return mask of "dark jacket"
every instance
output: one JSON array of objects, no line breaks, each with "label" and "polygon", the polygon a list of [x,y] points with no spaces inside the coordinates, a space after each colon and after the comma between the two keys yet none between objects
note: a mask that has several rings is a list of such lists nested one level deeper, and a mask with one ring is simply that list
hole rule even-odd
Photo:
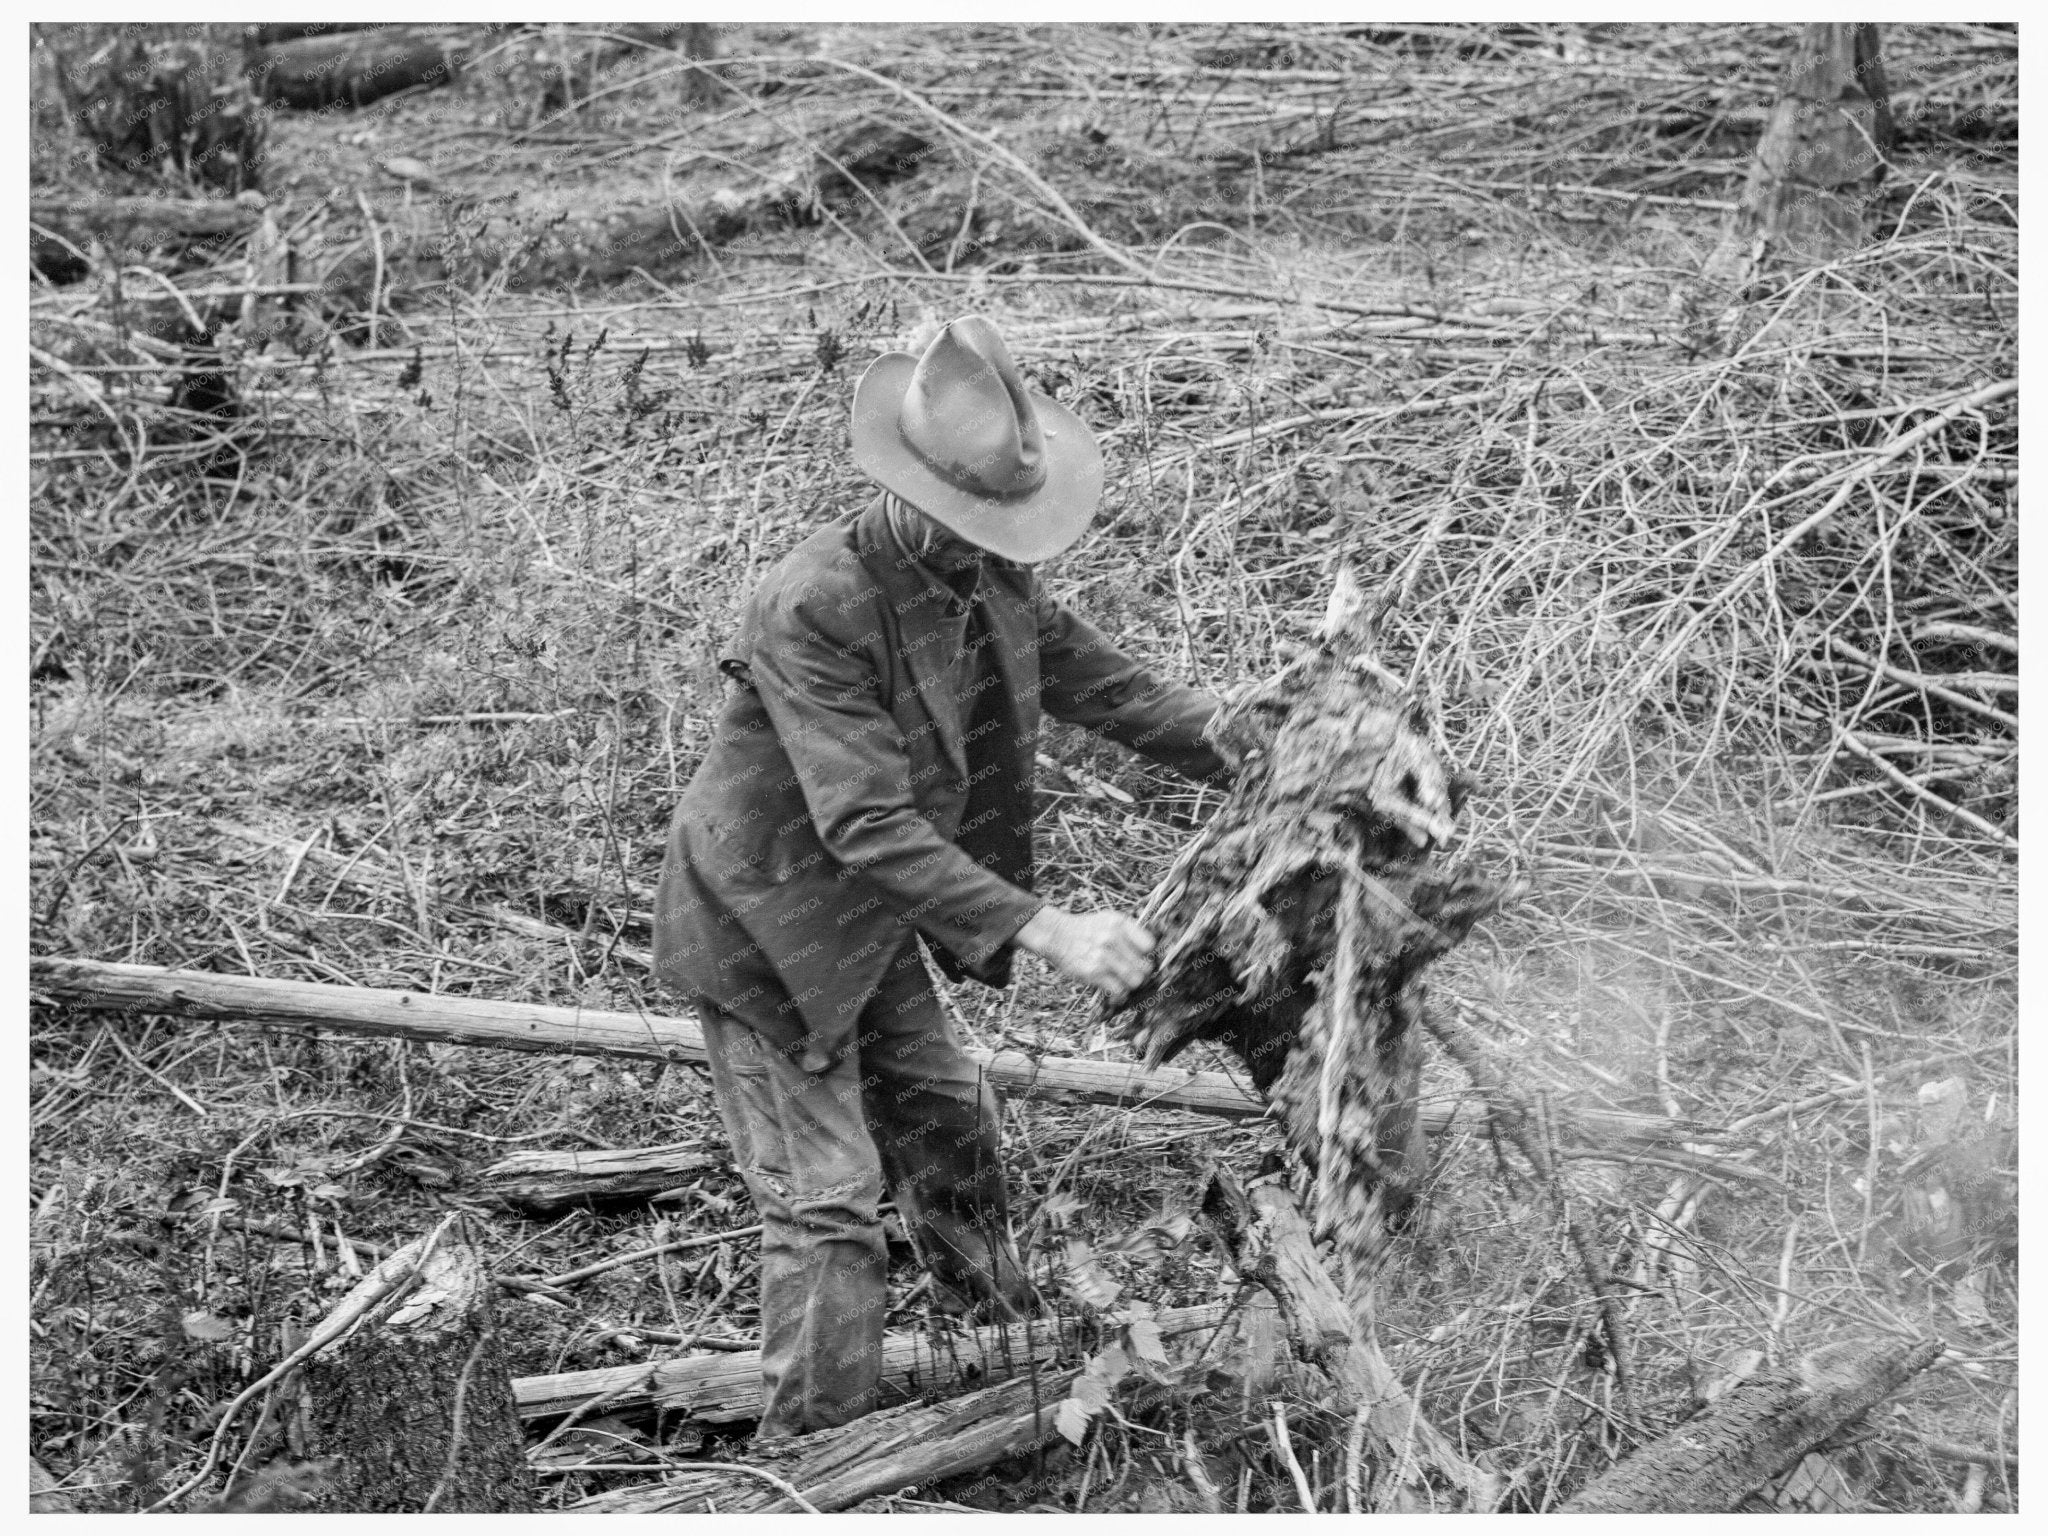
[{"label": "dark jacket", "polygon": [[657,977],[671,990],[742,1017],[782,1049],[842,1050],[883,971],[915,927],[950,971],[1000,986],[1009,980],[1010,940],[1043,903],[1032,894],[1031,790],[1041,709],[1112,738],[1192,777],[1221,781],[1228,769],[1201,735],[1216,697],[1153,678],[1084,620],[1039,590],[1030,567],[986,557],[976,599],[994,663],[966,706],[953,693],[938,619],[948,592],[930,582],[894,538],[881,498],[809,536],[764,576],[719,664],[740,683],[722,709],[708,753],[677,804],[666,849],[653,933]]}]

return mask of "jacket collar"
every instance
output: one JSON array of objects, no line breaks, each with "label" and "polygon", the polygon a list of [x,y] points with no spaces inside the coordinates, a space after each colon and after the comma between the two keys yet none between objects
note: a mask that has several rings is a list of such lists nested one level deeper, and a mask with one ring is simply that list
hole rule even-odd
[{"label": "jacket collar", "polygon": [[[961,722],[950,698],[952,656],[942,656],[936,630],[946,614],[948,588],[905,551],[889,526],[884,497],[878,496],[854,518],[854,543],[860,558],[897,620],[896,646],[950,762],[963,779],[969,772]],[[986,555],[976,596],[990,630],[990,653],[1005,695],[1013,698],[1025,680],[1018,671],[1022,654],[1036,639],[1029,599],[1030,568],[992,555]]]}]

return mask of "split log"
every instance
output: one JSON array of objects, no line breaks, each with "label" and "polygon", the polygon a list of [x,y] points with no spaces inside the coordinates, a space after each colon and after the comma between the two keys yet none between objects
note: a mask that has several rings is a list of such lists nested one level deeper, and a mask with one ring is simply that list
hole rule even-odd
[{"label": "split log", "polygon": [[404,89],[449,84],[478,49],[476,27],[380,24],[354,31],[319,34],[250,50],[244,63],[255,90],[268,102],[294,109],[315,110],[333,106],[359,107]]},{"label": "split log", "polygon": [[1219,1169],[1204,1194],[1203,1213],[1222,1241],[1240,1275],[1265,1287],[1273,1296],[1300,1356],[1323,1371],[1332,1385],[1334,1409],[1361,1417],[1376,1469],[1377,1509],[1489,1511],[1498,1493],[1494,1476],[1464,1458],[1423,1414],[1383,1354],[1371,1329],[1360,1324],[1345,1296],[1318,1257],[1308,1222],[1290,1190],[1273,1178],[1257,1181],[1247,1190]]},{"label": "split log", "polygon": [[572,1207],[645,1200],[676,1188],[692,1176],[727,1164],[729,1159],[699,1151],[696,1143],[640,1149],[515,1152],[484,1170],[485,1195],[499,1204],[537,1217],[554,1216]]},{"label": "split log", "polygon": [[1056,1410],[1079,1371],[1069,1368],[1018,1377],[935,1405],[913,1404],[868,1415],[844,1426],[802,1436],[776,1456],[753,1452],[752,1470],[710,1470],[681,1473],[655,1488],[627,1489],[590,1498],[570,1508],[583,1513],[738,1513],[810,1509],[819,1513],[845,1509],[868,1498],[967,1472],[1031,1450],[1057,1437]]},{"label": "split log", "polygon": [[1936,1339],[1910,1345],[1847,1343],[1799,1360],[1790,1372],[1754,1376],[1733,1386],[1706,1411],[1625,1458],[1562,1505],[1561,1514],[1732,1512],[1746,1495],[1791,1469],[1819,1444],[1855,1421],[1941,1355],[1944,1346]]},{"label": "split log", "polygon": [[316,1507],[323,1512],[515,1512],[535,1509],[535,1493],[500,1339],[493,1319],[490,1280],[479,1257],[452,1224],[397,1251],[337,1304],[336,1312],[371,1301],[354,1328],[306,1362],[302,1378],[309,1448],[326,1462]]},{"label": "split log", "polygon": [[[513,1389],[521,1417],[530,1421],[558,1418],[601,1396],[608,1412],[653,1407],[704,1422],[725,1423],[760,1417],[762,1356],[757,1350],[514,1379]],[[966,1383],[1002,1378],[1056,1355],[1068,1320],[1042,1319],[1019,1324],[991,1325],[954,1334],[898,1331],[884,1335],[881,1392],[899,1401]],[[1163,1310],[1153,1319],[1165,1339],[1219,1326],[1228,1309],[1210,1304]]]},{"label": "split log", "polygon": [[[697,1064],[708,1061],[701,1029],[694,1018],[579,1009],[44,956],[31,957],[31,989],[52,1001],[90,1009],[150,1012],[179,1017],[333,1028],[363,1034],[571,1055],[608,1055]],[[1034,1057],[1022,1052],[969,1049],[992,1085],[1004,1094],[1050,1100],[1193,1112],[1225,1118],[1262,1118],[1269,1107],[1230,1074],[1173,1068],[1153,1069],[1093,1058]],[[1552,1105],[1552,1129],[1562,1156],[1615,1161],[1654,1147],[1657,1159],[1709,1175],[1752,1176],[1721,1159],[1685,1153],[1681,1144],[1729,1139],[1706,1126],[1625,1112]],[[1479,1127],[1484,1114],[1472,1106],[1426,1105],[1420,1119],[1430,1134]]]}]

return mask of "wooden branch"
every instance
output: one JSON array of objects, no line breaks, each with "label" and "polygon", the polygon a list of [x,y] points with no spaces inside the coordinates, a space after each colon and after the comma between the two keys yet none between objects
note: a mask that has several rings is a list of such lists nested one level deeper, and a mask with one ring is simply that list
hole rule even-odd
[{"label": "wooden branch", "polygon": [[1271,1291],[1301,1356],[1324,1371],[1333,1385],[1332,1409],[1361,1417],[1378,1475],[1382,1509],[1490,1511],[1497,1494],[1495,1477],[1462,1456],[1423,1413],[1381,1351],[1375,1336],[1358,1330],[1343,1294],[1318,1257],[1309,1224],[1287,1186],[1273,1179],[1257,1181],[1246,1191],[1225,1171],[1217,1170],[1203,1198],[1203,1212],[1228,1251],[1239,1274]]},{"label": "wooden branch", "polygon": [[501,1205],[535,1216],[550,1216],[574,1206],[649,1199],[677,1187],[696,1174],[728,1164],[729,1158],[697,1150],[697,1142],[684,1145],[602,1151],[587,1148],[513,1153],[488,1168],[481,1174],[486,1196]]},{"label": "wooden branch", "polygon": [[755,1452],[753,1469],[685,1471],[659,1486],[605,1493],[570,1507],[584,1513],[696,1512],[720,1514],[810,1508],[822,1512],[844,1509],[868,1498],[963,1473],[1029,1450],[1056,1437],[1056,1410],[1078,1372],[1068,1368],[1018,1377],[933,1405],[916,1403],[866,1416],[842,1427],[803,1435],[777,1456]]},{"label": "wooden branch", "polygon": [[1941,1355],[1944,1346],[1936,1339],[1912,1344],[1849,1344],[1803,1360],[1788,1373],[1754,1377],[1736,1384],[1707,1411],[1630,1455],[1563,1504],[1560,1513],[1661,1513],[1733,1511],[1745,1495],[1792,1468],[1810,1451],[1886,1397]]},{"label": "wooden branch", "polygon": [[[761,1407],[761,1356],[759,1350],[514,1379],[513,1388],[521,1416],[528,1421],[554,1418],[571,1412],[594,1397],[605,1397],[607,1412],[652,1406],[711,1423],[758,1418]],[[993,1326],[937,1337],[919,1332],[894,1332],[884,1336],[881,1391],[904,1400],[967,1378],[992,1379],[1010,1375],[1031,1362],[1051,1359],[1061,1340],[1062,1319]],[[1218,1326],[1228,1310],[1218,1304],[1163,1310],[1154,1320],[1164,1338]]]},{"label": "wooden branch", "polygon": [[[701,1028],[694,1019],[537,1005],[38,956],[31,963],[31,987],[52,1000],[103,1010],[139,1010],[186,1017],[334,1028],[365,1034],[573,1055],[611,1055],[692,1063],[707,1061]],[[1152,1071],[1117,1062],[1062,1058],[1036,1059],[1015,1051],[971,1053],[1000,1091],[1028,1096],[1201,1112],[1243,1118],[1263,1115],[1266,1106],[1224,1074],[1169,1069]]]},{"label": "wooden branch", "polygon": [[[331,1028],[366,1034],[574,1055],[611,1055],[701,1064],[707,1060],[701,1028],[693,1018],[579,1009],[42,956],[31,958],[31,986],[52,1000],[84,1008]],[[1229,1074],[1172,1068],[1152,1069],[1094,1058],[1032,1057],[1022,1052],[969,1049],[992,1085],[1006,1095],[1200,1113],[1225,1118],[1260,1118],[1268,1112],[1266,1103]],[[1581,1107],[1554,1115],[1568,1140],[1560,1156],[1625,1161],[1632,1151],[1656,1147],[1658,1157],[1712,1175],[1724,1160],[1682,1152],[1682,1143],[1715,1139],[1717,1133],[1706,1127],[1651,1116]],[[1425,1105],[1420,1116],[1429,1134],[1476,1128],[1485,1111],[1473,1105]]]}]

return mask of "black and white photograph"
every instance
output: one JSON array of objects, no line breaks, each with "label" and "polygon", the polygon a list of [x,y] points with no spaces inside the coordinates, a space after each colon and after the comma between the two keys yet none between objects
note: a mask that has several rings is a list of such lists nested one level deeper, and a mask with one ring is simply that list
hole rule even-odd
[{"label": "black and white photograph", "polygon": [[853,9],[786,21],[32,21],[29,34],[26,1412],[31,1513],[114,1514],[1959,1514],[2019,1514],[2019,25],[2012,21],[1096,18],[1055,8],[992,20]]}]

